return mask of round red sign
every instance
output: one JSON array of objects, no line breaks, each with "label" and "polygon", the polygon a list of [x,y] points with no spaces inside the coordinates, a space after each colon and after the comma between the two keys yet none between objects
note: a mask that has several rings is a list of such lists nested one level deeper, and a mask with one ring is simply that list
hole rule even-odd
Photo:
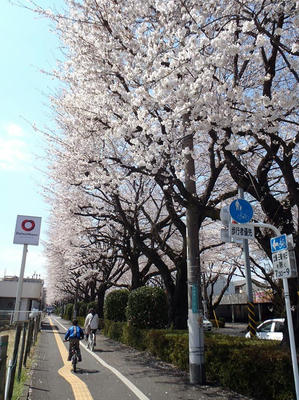
[{"label": "round red sign", "polygon": [[27,220],[23,220],[21,224],[22,229],[26,231],[32,231],[35,227],[35,222],[32,220],[31,220],[25,219]]}]

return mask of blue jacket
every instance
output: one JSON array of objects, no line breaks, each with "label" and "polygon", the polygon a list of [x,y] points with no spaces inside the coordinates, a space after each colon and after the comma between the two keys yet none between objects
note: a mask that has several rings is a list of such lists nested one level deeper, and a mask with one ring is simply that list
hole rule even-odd
[{"label": "blue jacket", "polygon": [[78,326],[71,326],[68,330],[65,335],[65,340],[69,339],[68,338],[72,339],[75,338],[82,339],[84,338],[84,334],[82,329]]}]

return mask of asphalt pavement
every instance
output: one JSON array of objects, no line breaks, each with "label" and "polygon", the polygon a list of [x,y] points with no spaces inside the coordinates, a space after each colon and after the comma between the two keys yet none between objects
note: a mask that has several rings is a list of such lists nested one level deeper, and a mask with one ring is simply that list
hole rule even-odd
[{"label": "asphalt pavement", "polygon": [[213,328],[213,330],[214,332],[228,335],[233,336],[237,336],[244,337],[247,331],[248,324],[246,323],[232,323],[226,322],[224,328]]},{"label": "asphalt pavement", "polygon": [[30,381],[27,386],[27,395],[21,399],[32,400],[116,400],[240,400],[245,400],[249,398],[215,386],[189,385],[188,375],[172,366],[156,359],[144,352],[141,352],[109,339],[97,332],[96,339],[97,343],[93,353],[86,349],[85,341],[81,341],[82,362],[78,364],[78,373],[71,372],[71,363],[66,361],[67,354],[66,345],[63,341],[64,333],[71,323],[53,315],[49,320],[48,316],[42,323],[42,329],[35,352]]}]

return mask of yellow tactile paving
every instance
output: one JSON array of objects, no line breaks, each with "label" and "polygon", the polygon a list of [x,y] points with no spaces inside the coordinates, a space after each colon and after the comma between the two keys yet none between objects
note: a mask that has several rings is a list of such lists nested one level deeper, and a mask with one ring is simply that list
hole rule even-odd
[{"label": "yellow tactile paving", "polygon": [[[57,345],[61,355],[64,365],[58,372],[71,386],[73,391],[75,400],[94,400],[90,393],[87,386],[84,382],[71,372],[71,363],[67,361],[68,352],[59,334],[58,330],[53,330]],[[51,319],[49,317],[50,325],[54,326]]]}]

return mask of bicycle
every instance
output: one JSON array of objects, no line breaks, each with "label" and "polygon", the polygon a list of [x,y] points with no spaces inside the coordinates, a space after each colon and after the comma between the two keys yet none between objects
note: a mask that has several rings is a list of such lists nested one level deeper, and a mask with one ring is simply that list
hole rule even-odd
[{"label": "bicycle", "polygon": [[[72,364],[73,368],[73,372],[76,372],[77,370],[77,364],[80,358],[79,355],[79,349],[74,346],[73,346],[71,350],[71,360],[70,360]],[[65,340],[63,341],[65,342],[69,342],[69,339]]]},{"label": "bicycle", "polygon": [[79,359],[78,350],[75,348],[72,349],[72,354],[71,361],[73,368],[73,372],[76,372],[77,370],[77,364]]},{"label": "bicycle", "polygon": [[87,344],[87,348],[91,350],[92,352],[94,349],[94,344],[95,338],[95,334],[91,331],[88,336]]}]

